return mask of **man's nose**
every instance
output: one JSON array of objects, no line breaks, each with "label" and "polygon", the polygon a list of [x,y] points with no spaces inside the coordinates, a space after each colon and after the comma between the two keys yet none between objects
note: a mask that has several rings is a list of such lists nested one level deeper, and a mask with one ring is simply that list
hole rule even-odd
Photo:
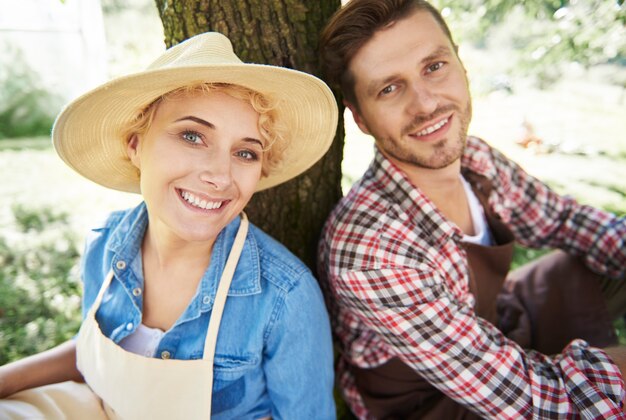
[{"label": "man's nose", "polygon": [[408,114],[412,116],[419,115],[430,115],[437,109],[438,103],[437,95],[433,92],[432,88],[422,81],[417,81],[410,85],[409,92],[408,91],[409,96],[406,109]]}]

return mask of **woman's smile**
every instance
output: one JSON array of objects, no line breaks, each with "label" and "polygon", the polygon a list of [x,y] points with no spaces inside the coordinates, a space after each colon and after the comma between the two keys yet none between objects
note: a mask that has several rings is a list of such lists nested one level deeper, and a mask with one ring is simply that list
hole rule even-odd
[{"label": "woman's smile", "polygon": [[183,199],[185,204],[195,209],[208,210],[215,210],[220,209],[226,204],[228,204],[229,200],[208,199],[201,196],[182,189],[177,189],[179,196]]}]

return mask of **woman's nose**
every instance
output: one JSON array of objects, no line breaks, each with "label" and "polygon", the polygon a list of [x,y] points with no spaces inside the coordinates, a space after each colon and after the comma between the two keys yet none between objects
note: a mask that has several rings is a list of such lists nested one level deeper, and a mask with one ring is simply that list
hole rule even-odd
[{"label": "woman's nose", "polygon": [[203,168],[200,173],[201,181],[210,185],[216,190],[220,191],[228,189],[232,183],[232,171],[229,157],[219,156],[214,155],[207,159],[203,163]]}]

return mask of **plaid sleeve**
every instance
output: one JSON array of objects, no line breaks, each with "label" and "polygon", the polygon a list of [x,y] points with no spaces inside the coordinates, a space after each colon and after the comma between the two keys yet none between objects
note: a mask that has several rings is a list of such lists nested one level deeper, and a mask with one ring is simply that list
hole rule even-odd
[{"label": "plaid sleeve", "polygon": [[572,418],[572,412],[584,418],[622,418],[621,402],[624,395],[624,384],[618,369],[601,350],[588,347],[584,341],[576,341],[570,344],[562,354],[552,358],[533,351],[525,351],[504,336],[491,324],[475,316],[469,305],[455,301],[436,271],[425,266],[421,269],[392,267],[366,271],[353,271],[345,273],[334,281],[334,293],[339,302],[359,317],[365,325],[379,335],[393,353],[448,396],[484,417],[502,419],[537,418]]},{"label": "plaid sleeve", "polygon": [[509,160],[496,150],[490,149],[491,159],[496,166],[499,198],[493,200],[495,210],[511,228],[519,242],[526,246],[559,248],[573,255],[581,256],[588,267],[601,274],[614,278],[624,278],[626,274],[626,217],[618,217],[610,213],[580,204],[570,197],[557,194],[546,185],[526,172],[515,163]]}]

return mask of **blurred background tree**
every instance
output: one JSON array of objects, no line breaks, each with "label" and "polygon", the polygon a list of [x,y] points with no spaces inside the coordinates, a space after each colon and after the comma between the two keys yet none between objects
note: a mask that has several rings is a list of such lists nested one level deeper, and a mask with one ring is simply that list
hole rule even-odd
[{"label": "blurred background tree", "polygon": [[[434,0],[451,26],[459,44],[470,42],[475,46],[483,48],[512,47],[513,54],[508,71],[512,74],[532,75],[539,87],[547,87],[558,79],[571,63],[576,63],[586,68],[602,64],[626,64],[626,7],[623,0]],[[615,83],[626,86],[626,78],[620,77]]]}]

